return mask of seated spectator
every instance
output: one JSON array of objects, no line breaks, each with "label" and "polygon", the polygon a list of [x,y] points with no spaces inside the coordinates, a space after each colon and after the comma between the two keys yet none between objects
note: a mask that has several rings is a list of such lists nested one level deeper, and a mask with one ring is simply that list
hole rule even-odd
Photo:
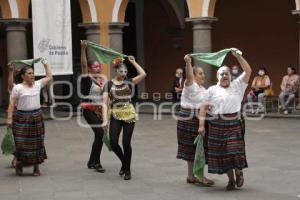
[{"label": "seated spectator", "polygon": [[252,113],[254,113],[253,106],[253,100],[256,99],[258,100],[259,105],[257,110],[256,113],[260,112],[264,112],[264,110],[263,101],[265,96],[270,96],[273,94],[271,86],[271,82],[269,76],[268,76],[265,68],[262,67],[258,69],[258,75],[254,77],[254,79],[252,83],[251,90],[248,94],[247,96],[248,104],[250,108]]},{"label": "seated spectator", "polygon": [[[296,74],[296,71],[294,67],[288,67],[287,70],[287,75],[284,76],[282,80],[281,87],[281,91],[279,97],[279,102],[284,114],[288,114],[287,106],[288,106],[291,101],[295,98],[295,93],[296,95],[299,85],[299,75]],[[284,99],[287,98],[286,100]]]}]

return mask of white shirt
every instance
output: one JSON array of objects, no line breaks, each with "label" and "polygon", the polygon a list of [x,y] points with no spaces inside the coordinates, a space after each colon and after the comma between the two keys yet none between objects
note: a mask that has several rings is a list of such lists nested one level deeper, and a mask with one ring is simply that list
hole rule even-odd
[{"label": "white shirt", "polygon": [[93,79],[91,77],[92,81],[92,82],[88,98],[92,100],[92,102],[97,104],[101,104],[103,101],[101,93],[101,89],[99,85],[95,83]]},{"label": "white shirt", "polygon": [[185,84],[187,83],[184,83],[184,87],[182,92],[181,99],[181,107],[185,108],[198,109],[199,109],[201,105],[205,100],[205,94],[206,90],[203,86],[199,86],[196,82],[193,82],[193,84],[189,86],[186,86]]},{"label": "white shirt", "polygon": [[218,85],[216,85],[209,87],[207,91],[207,95],[206,99],[210,107],[212,114],[229,114],[239,112],[241,109],[241,103],[243,99],[245,91],[248,85],[248,84],[243,81],[242,78],[244,75],[244,73],[236,79],[230,83],[229,87],[225,88],[222,87]]},{"label": "white shirt", "polygon": [[14,86],[12,90],[11,97],[12,99],[13,97],[17,98],[17,110],[31,111],[32,110],[38,109],[41,107],[40,104],[40,96],[41,88],[43,87],[41,79],[39,80],[34,82],[33,86],[32,87],[28,87],[24,86],[25,85],[21,83]]}]

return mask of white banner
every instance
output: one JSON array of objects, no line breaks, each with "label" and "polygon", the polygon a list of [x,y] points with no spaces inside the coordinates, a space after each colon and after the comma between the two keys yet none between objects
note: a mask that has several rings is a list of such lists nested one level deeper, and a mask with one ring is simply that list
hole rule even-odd
[{"label": "white banner", "polygon": [[[53,75],[64,75],[73,74],[72,55],[72,47],[71,24],[71,15],[70,0],[32,0],[32,15],[33,37],[34,54],[34,58],[45,57],[50,65],[52,70]],[[34,65],[35,75],[39,76],[42,75],[46,75],[42,64],[39,63]]]}]

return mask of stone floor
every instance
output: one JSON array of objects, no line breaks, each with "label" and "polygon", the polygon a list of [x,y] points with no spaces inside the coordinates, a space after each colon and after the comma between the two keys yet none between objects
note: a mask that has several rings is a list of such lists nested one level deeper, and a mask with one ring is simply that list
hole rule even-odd
[{"label": "stone floor", "polygon": [[[137,123],[132,142],[133,149],[132,170],[133,180],[125,181],[118,176],[120,164],[115,155],[104,146],[102,154],[102,164],[108,171],[103,174],[87,169],[86,164],[89,154],[93,135],[90,129],[78,126],[81,117],[75,117],[67,121],[50,120],[46,122],[46,146],[49,159],[41,167],[42,177],[30,177],[31,168],[24,169],[27,176],[19,177],[15,175],[14,171],[10,166],[11,156],[0,155],[0,200],[6,200],[115,200],[136,200],[140,199],[147,200],[153,200],[157,199],[168,200],[196,199],[217,200],[286,200],[299,199],[300,191],[300,124],[298,119],[266,119],[258,121],[246,121],[247,129],[246,137],[249,168],[245,170],[245,184],[242,189],[228,192],[224,189],[227,181],[225,175],[208,175],[216,181],[215,187],[202,187],[185,183],[186,173],[186,165],[183,161],[175,159],[177,150],[176,131],[176,121],[169,115],[162,116],[162,120],[153,120],[152,115],[140,115],[140,119]],[[5,133],[5,126],[1,126],[0,140]]]}]

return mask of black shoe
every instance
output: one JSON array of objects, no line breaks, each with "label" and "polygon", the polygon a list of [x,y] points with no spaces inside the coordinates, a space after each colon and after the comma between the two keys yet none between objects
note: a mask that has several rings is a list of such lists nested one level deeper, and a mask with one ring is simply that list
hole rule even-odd
[{"label": "black shoe", "polygon": [[94,167],[95,168],[97,172],[102,173],[104,173],[106,171],[102,166],[101,164],[95,164]]},{"label": "black shoe", "polygon": [[119,175],[122,176],[125,174],[125,171],[123,166],[122,166],[119,172]]},{"label": "black shoe", "polygon": [[130,180],[131,178],[131,172],[130,171],[126,171],[125,173],[124,180]]},{"label": "black shoe", "polygon": [[87,164],[88,169],[95,169],[95,163],[89,162]]}]

